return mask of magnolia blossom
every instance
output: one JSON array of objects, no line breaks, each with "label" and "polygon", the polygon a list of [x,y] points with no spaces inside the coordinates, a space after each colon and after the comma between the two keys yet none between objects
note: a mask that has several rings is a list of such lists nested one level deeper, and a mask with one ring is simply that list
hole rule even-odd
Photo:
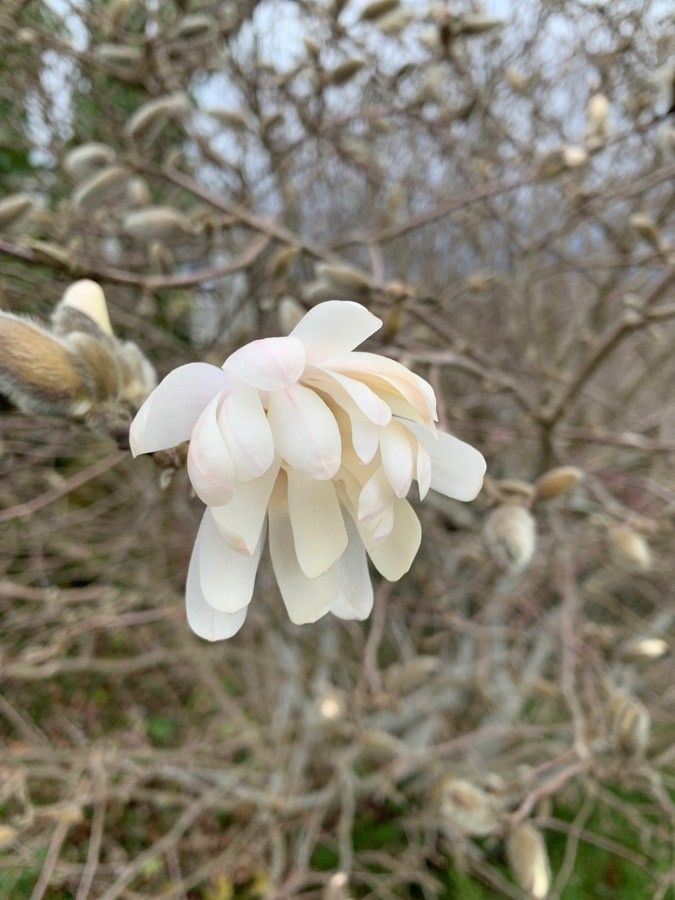
[{"label": "magnolia blossom", "polygon": [[267,531],[273,569],[290,618],[295,624],[314,622],[330,611],[342,619],[365,619],[374,604],[367,556],[384,578],[394,582],[409,570],[421,542],[420,522],[406,497],[415,480],[422,500],[430,488],[462,501],[472,500],[481,488],[486,463],[480,453],[465,443],[436,429],[436,399],[431,385],[399,363],[384,356],[353,350],[381,327],[382,322],[361,305],[350,301],[329,301],[313,307],[288,336],[255,340],[231,354],[221,367],[200,362],[184,365],[171,372],[149,396],[131,425],[130,439],[133,455],[163,450],[189,439],[187,470],[195,491],[206,505],[188,571],[186,591],[188,623],[199,636],[211,640],[227,639],[239,630],[245,619]]}]

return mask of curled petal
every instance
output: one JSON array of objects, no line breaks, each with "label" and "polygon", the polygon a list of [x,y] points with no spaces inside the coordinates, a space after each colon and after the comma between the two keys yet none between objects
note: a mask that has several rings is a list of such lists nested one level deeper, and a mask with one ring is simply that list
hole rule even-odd
[{"label": "curled petal", "polygon": [[242,627],[249,607],[245,606],[235,613],[229,613],[216,610],[206,602],[201,586],[199,571],[199,534],[193,549],[188,571],[186,587],[186,608],[188,624],[193,632],[200,637],[210,641],[214,641],[226,639],[234,635]]},{"label": "curled petal", "polygon": [[247,606],[251,602],[255,578],[262,550],[264,535],[262,530],[254,552],[251,556],[243,555],[230,548],[224,540],[215,523],[211,510],[207,509],[204,514],[198,536],[198,559],[200,583],[204,597],[209,606],[220,611],[232,614]]},{"label": "curled petal", "polygon": [[275,454],[272,433],[257,389],[244,385],[238,385],[221,403],[218,412],[218,422],[233,459],[237,480],[245,482],[258,478],[266,472],[273,463]]},{"label": "curled petal", "polygon": [[264,475],[257,479],[237,485],[233,497],[227,505],[212,507],[211,511],[215,523],[225,543],[234,551],[249,556],[254,555],[263,527],[268,503],[279,469],[278,459]]},{"label": "curled petal", "polygon": [[272,495],[269,511],[269,541],[271,560],[278,585],[290,619],[294,624],[304,624],[316,621],[328,612],[338,595],[338,583],[333,569],[315,578],[307,578],[300,567],[296,555],[293,534],[283,482],[280,478]]},{"label": "curled petal", "polygon": [[380,449],[383,468],[388,481],[398,498],[406,496],[411,486],[414,469],[414,461],[412,441],[414,440],[408,431],[398,422],[393,422],[381,431],[380,442]]},{"label": "curled petal", "polygon": [[449,434],[439,431],[436,437],[422,426],[413,422],[402,423],[415,435],[429,453],[431,460],[431,488],[451,498],[462,501],[472,501],[481,490],[486,467],[485,460],[480,452],[468,444]]},{"label": "curled petal", "polygon": [[219,367],[204,363],[189,363],[170,372],[153,391],[141,406],[132,423],[129,436],[131,449],[134,456],[166,449],[188,440],[199,417],[212,399],[229,388],[230,381],[226,373]]},{"label": "curled petal", "polygon": [[343,553],[347,545],[347,535],[340,506],[332,481],[314,479],[292,469],[287,472],[288,486],[288,509],[293,533],[296,555],[300,568],[307,577],[314,578],[326,572]]},{"label": "curled petal", "polygon": [[345,300],[322,302],[308,311],[291,333],[302,341],[306,351],[308,362],[317,362],[335,355],[350,351],[363,342],[382,326],[382,321],[375,316],[359,303]]},{"label": "curled petal", "polygon": [[330,480],[339,469],[341,457],[341,439],[339,429],[334,416],[324,401],[312,389],[299,385],[293,385],[285,390],[272,393],[269,398],[268,418],[271,425],[277,452],[290,466],[318,480]]},{"label": "curled petal", "polygon": [[207,406],[194,427],[188,453],[187,466],[189,476],[194,489],[202,501],[209,506],[218,506],[229,502],[232,497],[235,481],[235,473],[233,461],[218,425],[217,412],[220,398],[216,397]]},{"label": "curled petal", "polygon": [[296,383],[304,371],[306,359],[303,344],[296,336],[266,338],[251,342],[230,355],[222,367],[247,384],[258,389],[274,391],[285,388]]},{"label": "curled petal", "polygon": [[419,490],[420,500],[424,500],[427,495],[431,485],[432,469],[431,457],[422,443],[418,439],[417,444],[416,475]]}]

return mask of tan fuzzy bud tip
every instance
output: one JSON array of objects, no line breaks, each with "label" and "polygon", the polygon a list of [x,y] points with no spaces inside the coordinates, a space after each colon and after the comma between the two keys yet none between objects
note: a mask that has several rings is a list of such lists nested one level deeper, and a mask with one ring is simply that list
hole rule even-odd
[{"label": "tan fuzzy bud tip", "polygon": [[125,134],[134,141],[144,143],[152,143],[159,135],[163,127],[171,121],[180,119],[189,111],[190,107],[189,99],[185,93],[177,92],[148,102],[139,107],[127,122],[124,129]]},{"label": "tan fuzzy bud tip", "polygon": [[528,511],[519,505],[508,503],[493,510],[487,518],[484,528],[484,538],[486,546],[493,557],[500,565],[514,573],[522,572],[529,564],[534,554],[536,543],[536,522]]},{"label": "tan fuzzy bud tip", "polygon": [[366,290],[370,287],[368,280],[359,270],[347,265],[320,263],[315,266],[316,273],[319,277],[331,282],[338,288],[345,288]]},{"label": "tan fuzzy bud tip", "polygon": [[651,551],[645,539],[628,525],[616,525],[609,528],[608,533],[609,546],[613,558],[619,565],[632,571],[647,571],[651,568],[652,560]]},{"label": "tan fuzzy bud tip", "polygon": [[202,39],[213,33],[216,33],[216,22],[211,16],[200,13],[196,13],[183,17],[180,21],[176,30],[176,37],[180,40],[193,40]]},{"label": "tan fuzzy bud tip", "polygon": [[109,166],[95,173],[80,184],[71,197],[73,205],[86,211],[90,211],[101,205],[126,192],[127,186],[130,179],[128,170],[120,166]]},{"label": "tan fuzzy bud tip", "polygon": [[243,131],[247,129],[249,125],[247,116],[244,112],[238,109],[217,108],[213,108],[205,111],[207,115],[213,118],[222,126],[236,130]]},{"label": "tan fuzzy bud tip", "polygon": [[0,229],[5,229],[22,221],[31,213],[34,208],[34,200],[30,195],[23,193],[8,196],[0,200]]},{"label": "tan fuzzy bud tip", "polygon": [[487,33],[503,26],[505,21],[500,18],[476,14],[466,14],[459,19],[454,30],[456,34],[468,36],[477,36]]},{"label": "tan fuzzy bud tip", "polygon": [[64,169],[73,179],[80,180],[86,178],[103,168],[112,164],[115,159],[115,150],[104,143],[91,142],[77,147],[68,152],[64,160]]},{"label": "tan fuzzy bud tip", "polygon": [[109,316],[105,295],[100,285],[91,280],[84,279],[73,283],[64,293],[60,302],[64,306],[78,310],[93,320],[103,332],[109,335],[114,334]]},{"label": "tan fuzzy bud tip", "polygon": [[609,707],[612,739],[619,751],[630,756],[639,756],[643,755],[648,746],[651,728],[651,717],[649,711],[641,702],[625,693],[618,692],[611,698]]},{"label": "tan fuzzy bud tip", "polygon": [[143,56],[141,49],[137,47],[133,47],[128,45],[107,43],[99,45],[94,52],[95,56],[102,61],[114,67],[126,68],[132,66],[135,70],[140,66]]},{"label": "tan fuzzy bud tip", "polygon": [[463,834],[473,836],[486,836],[498,827],[498,818],[494,797],[467,780],[451,777],[444,778],[437,787],[437,793],[442,823],[451,834]]},{"label": "tan fuzzy bud tip", "polygon": [[351,58],[341,63],[332,70],[326,74],[325,79],[327,84],[334,86],[341,86],[347,83],[361,71],[365,65],[365,61],[359,58]]},{"label": "tan fuzzy bud tip", "polygon": [[273,277],[278,277],[284,275],[299,256],[300,250],[298,247],[290,245],[281,248],[274,253],[270,258],[267,267],[268,274]]},{"label": "tan fuzzy bud tip", "polygon": [[535,493],[535,489],[533,485],[520,479],[503,479],[497,482],[497,486],[500,492],[504,497],[509,499],[513,498],[514,503],[520,500],[527,502],[533,500]]},{"label": "tan fuzzy bud tip", "polygon": [[128,213],[123,220],[123,228],[126,233],[136,239],[149,241],[167,239],[194,232],[194,228],[191,222],[183,213],[170,207],[164,206],[153,206]]},{"label": "tan fuzzy bud tip", "polygon": [[372,0],[372,2],[366,4],[361,11],[361,19],[365,21],[375,21],[397,9],[399,5],[399,0]]},{"label": "tan fuzzy bud tip", "polygon": [[549,891],[551,878],[549,859],[544,840],[540,832],[530,823],[524,822],[516,827],[506,838],[505,846],[508,863],[515,880],[521,888],[534,898],[545,898]]},{"label": "tan fuzzy bud tip", "polygon": [[653,660],[658,659],[667,654],[670,648],[668,642],[662,638],[652,637],[642,637],[629,640],[620,646],[620,652],[623,657],[627,659],[640,660]]},{"label": "tan fuzzy bud tip", "polygon": [[562,466],[550,470],[540,477],[535,484],[536,499],[544,501],[550,500],[560,496],[565,493],[584,479],[584,474],[582,470],[576,467],[570,466]]}]

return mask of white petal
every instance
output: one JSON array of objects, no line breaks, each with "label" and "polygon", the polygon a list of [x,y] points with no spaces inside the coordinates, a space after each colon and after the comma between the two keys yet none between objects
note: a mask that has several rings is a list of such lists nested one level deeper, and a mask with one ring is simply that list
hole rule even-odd
[{"label": "white petal", "polygon": [[244,482],[258,478],[266,472],[273,463],[275,454],[272,433],[257,389],[242,384],[234,388],[221,404],[218,413],[218,421],[221,431],[230,450],[234,464],[237,480]]},{"label": "white petal", "polygon": [[[341,374],[327,370],[323,370],[328,377],[338,385],[342,390],[358,407],[361,411],[370,421],[379,426],[386,426],[391,420],[392,413],[387,403],[381,398],[367,385],[357,380]],[[341,402],[338,395],[327,389],[327,392],[334,396],[337,402]]]},{"label": "white petal", "polygon": [[193,430],[188,452],[187,467],[189,477],[195,491],[202,501],[210,506],[217,506],[229,502],[232,497],[235,484],[235,471],[231,455],[218,426],[217,415],[220,398],[216,396],[208,405],[198,420]]},{"label": "white petal", "polygon": [[254,341],[244,346],[230,355],[224,364],[223,368],[248,384],[258,389],[275,391],[296,383],[304,370],[306,359],[303,344],[295,336],[266,338]]},{"label": "white petal", "polygon": [[220,367],[204,363],[190,363],[174,370],[166,376],[147,398],[134,418],[130,430],[130,446],[134,456],[166,449],[175,446],[189,438],[198,418],[212,399],[230,386],[229,377]]},{"label": "white petal", "polygon": [[257,546],[252,556],[243,555],[230,548],[224,540],[215,523],[211,511],[207,509],[203,517],[197,540],[199,546],[198,555],[200,582],[203,595],[207,603],[215,609],[228,613],[234,613],[251,603],[255,578],[264,541],[264,531],[261,531]]},{"label": "white petal", "polygon": [[320,303],[308,311],[291,333],[301,340],[306,349],[308,361],[317,361],[352,350],[364,341],[382,326],[382,321],[360,304],[352,301],[337,300]]},{"label": "white petal", "polygon": [[324,574],[312,579],[306,577],[299,566],[295,551],[293,535],[285,493],[285,486],[280,479],[276,486],[271,499],[269,514],[269,542],[271,559],[276,579],[290,619],[296,624],[315,622],[329,611],[338,594],[337,578],[333,569]]},{"label": "white petal", "polygon": [[387,508],[394,502],[395,496],[383,468],[379,467],[365,483],[360,493],[358,503],[358,519],[375,521],[380,519],[384,514]]},{"label": "white petal", "polygon": [[412,431],[429,453],[432,467],[431,488],[454,499],[462,501],[472,501],[481,490],[486,467],[485,460],[480,452],[468,444],[444,432],[438,432],[437,436],[431,435],[426,428],[414,422],[404,422],[405,427]]},{"label": "white petal", "polygon": [[376,354],[364,352],[354,352],[336,357],[326,361],[325,366],[331,370],[347,374],[376,388],[382,382],[395,390],[417,409],[424,418],[434,422],[436,418],[436,398],[432,387],[423,379],[395,360]]},{"label": "white petal", "polygon": [[417,444],[416,475],[419,490],[420,500],[423,500],[427,495],[431,485],[432,469],[431,457],[422,443],[418,439]]},{"label": "white petal", "polygon": [[210,642],[229,638],[239,631],[245,620],[248,607],[244,607],[238,611],[232,614],[216,610],[207,603],[202,591],[199,573],[199,534],[193,549],[188,571],[186,587],[186,608],[188,624],[194,633]]},{"label": "white petal", "polygon": [[394,502],[394,526],[390,534],[378,544],[358,522],[356,523],[372,562],[383,577],[390,581],[395,581],[402,577],[410,568],[419,548],[421,540],[421,528],[418,518],[406,499]]},{"label": "white petal", "polygon": [[342,619],[350,619],[363,620],[369,616],[373,606],[373,587],[368,568],[366,551],[351,517],[347,514],[345,521],[348,537],[348,544],[344,553],[335,565],[339,586],[339,592],[330,609],[332,613]]},{"label": "white petal", "polygon": [[212,507],[211,511],[216,525],[222,537],[229,547],[240,554],[253,555],[258,544],[264,522],[269,500],[279,468],[279,460],[264,475],[255,480],[237,485],[233,497],[227,505]]},{"label": "white petal", "polygon": [[331,481],[313,479],[292,469],[287,472],[288,486],[288,507],[297,559],[301,569],[307,577],[314,578],[326,572],[343,553],[347,545],[347,535],[340,505],[333,485]]},{"label": "white petal", "polygon": [[414,464],[412,437],[408,431],[398,422],[392,422],[382,430],[380,437],[380,449],[383,468],[388,481],[398,498],[406,496],[412,483]]},{"label": "white petal", "polygon": [[339,469],[341,457],[341,441],[339,429],[334,416],[323,400],[312,390],[300,385],[294,385],[284,390],[270,394],[268,416],[274,437],[276,450],[289,465],[319,480],[331,479]]}]

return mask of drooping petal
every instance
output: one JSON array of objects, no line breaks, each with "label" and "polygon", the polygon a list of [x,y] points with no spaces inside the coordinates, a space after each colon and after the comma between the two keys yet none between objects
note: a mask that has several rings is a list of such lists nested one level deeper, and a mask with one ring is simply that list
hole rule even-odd
[{"label": "drooping petal", "polygon": [[473,500],[481,490],[486,467],[485,458],[475,448],[453,436],[439,431],[436,436],[429,434],[428,430],[414,422],[402,422],[414,434],[427,450],[431,459],[431,488],[454,499],[467,502]]},{"label": "drooping petal", "polygon": [[424,500],[427,495],[431,485],[432,469],[431,457],[422,443],[418,439],[417,444],[416,471],[416,475],[419,490],[420,500]]},{"label": "drooping petal", "polygon": [[269,541],[271,560],[278,585],[290,619],[296,624],[315,622],[329,611],[338,594],[338,584],[334,569],[312,579],[306,577],[299,566],[295,550],[293,534],[285,493],[286,487],[280,478],[272,495],[269,511]]},{"label": "drooping petal", "polygon": [[376,542],[360,522],[356,524],[372,562],[383,577],[390,581],[395,581],[402,577],[410,568],[419,548],[421,540],[421,528],[418,518],[407,500],[401,499],[394,502],[394,525],[388,536],[380,542]]},{"label": "drooping petal", "polygon": [[229,502],[232,497],[235,484],[235,472],[232,457],[218,425],[217,414],[220,398],[216,396],[207,406],[195,425],[190,442],[187,461],[188,475],[195,491],[202,501],[209,506],[218,506]]},{"label": "drooping petal", "polygon": [[266,472],[273,463],[275,454],[272,433],[257,389],[242,384],[233,388],[232,392],[221,403],[218,412],[218,421],[221,431],[231,453],[238,481],[245,482],[258,478]]},{"label": "drooping petal", "polygon": [[189,438],[198,418],[212,399],[229,388],[230,381],[226,373],[219,367],[205,363],[189,363],[174,370],[165,377],[144,402],[132,422],[129,437],[133,456],[162,450],[175,446]]},{"label": "drooping petal", "polygon": [[345,521],[348,537],[347,548],[335,565],[339,585],[337,597],[332,604],[330,610],[333,614],[342,619],[365,620],[373,608],[373,588],[368,569],[366,550],[351,517],[347,514]]},{"label": "drooping petal", "polygon": [[216,525],[223,539],[230,548],[238,553],[250,556],[254,554],[262,531],[269,500],[278,472],[280,463],[278,459],[260,478],[237,485],[233,497],[227,505],[212,507],[211,511]]},{"label": "drooping petal", "polygon": [[365,483],[360,493],[358,501],[358,521],[366,520],[377,521],[382,517],[386,510],[395,501],[395,495],[382,467],[378,467]]},{"label": "drooping petal", "polygon": [[255,578],[264,541],[264,531],[261,531],[254,553],[250,556],[239,553],[229,547],[216,526],[211,510],[207,509],[204,514],[198,536],[198,557],[200,581],[203,595],[207,603],[215,609],[228,613],[234,613],[248,605],[252,597]]},{"label": "drooping petal", "polygon": [[292,467],[318,480],[331,479],[339,469],[341,456],[341,441],[339,429],[334,416],[324,401],[312,390],[301,385],[294,385],[284,390],[270,393],[268,415],[274,438],[275,447],[280,456]]},{"label": "drooping petal", "polygon": [[377,389],[378,383],[383,383],[396,391],[417,409],[425,420],[433,421],[437,418],[435,394],[432,387],[423,379],[395,360],[376,354],[364,352],[355,352],[332,358],[323,364],[331,370],[348,375]]},{"label": "drooping petal", "polygon": [[199,534],[193,549],[188,571],[186,587],[186,609],[188,623],[192,631],[200,637],[210,641],[214,641],[226,639],[234,635],[242,627],[249,607],[245,606],[235,613],[230,613],[218,611],[207,603],[202,591],[199,572]]},{"label": "drooping petal", "polygon": [[309,578],[314,578],[326,572],[343,553],[347,545],[347,535],[340,505],[332,481],[313,479],[300,472],[291,469],[287,472],[288,488],[288,508],[298,563],[304,574]]},{"label": "drooping petal", "polygon": [[405,497],[410,489],[414,472],[413,439],[409,432],[399,423],[394,421],[382,430],[380,437],[380,449],[383,468],[388,481],[398,498]]},{"label": "drooping petal", "polygon": [[353,378],[327,370],[323,370],[327,379],[322,382],[322,387],[342,405],[339,392],[335,386],[341,387],[342,395],[350,398],[370,421],[379,426],[386,426],[391,420],[392,413],[389,405],[367,385]]},{"label": "drooping petal", "polygon": [[352,350],[363,342],[382,326],[382,321],[375,316],[359,303],[345,300],[322,302],[308,311],[291,333],[302,341],[306,351],[308,361],[315,362]]},{"label": "drooping petal", "polygon": [[266,338],[254,341],[242,347],[229,356],[223,367],[245,383],[261,390],[277,391],[296,383],[304,370],[306,359],[303,344],[296,336]]}]

